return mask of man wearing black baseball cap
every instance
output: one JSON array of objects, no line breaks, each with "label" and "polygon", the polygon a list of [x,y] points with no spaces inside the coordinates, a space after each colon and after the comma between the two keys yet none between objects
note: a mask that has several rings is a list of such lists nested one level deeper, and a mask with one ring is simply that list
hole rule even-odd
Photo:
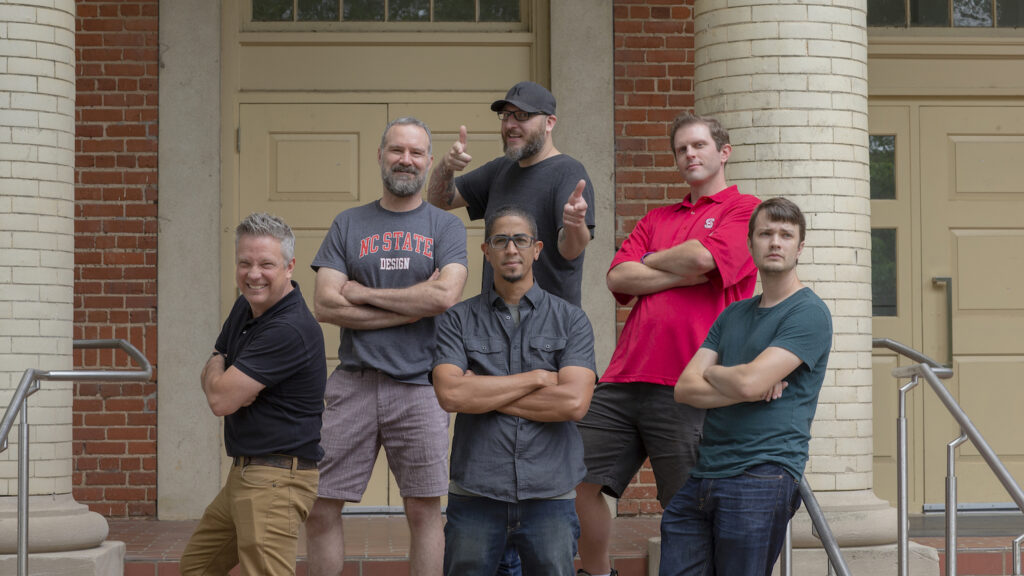
[{"label": "man wearing black baseball cap", "polygon": [[[457,178],[454,172],[462,172],[473,159],[467,152],[467,130],[461,125],[458,139],[435,166],[428,187],[429,201],[436,206],[449,210],[465,206],[472,220],[487,218],[503,206],[516,205],[534,217],[538,224],[539,240],[557,249],[543,251],[534,268],[535,279],[541,288],[580,307],[584,250],[592,237],[595,222],[593,187],[581,162],[559,152],[554,146],[552,132],[557,122],[555,97],[540,84],[526,81],[516,84],[500,99],[491,104],[501,123],[500,130],[505,154]],[[485,262],[481,289],[490,290],[493,279],[493,269]]]}]

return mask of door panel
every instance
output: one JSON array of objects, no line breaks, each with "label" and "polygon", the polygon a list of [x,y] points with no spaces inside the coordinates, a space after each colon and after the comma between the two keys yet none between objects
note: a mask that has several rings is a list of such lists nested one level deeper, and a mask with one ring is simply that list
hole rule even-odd
[{"label": "door panel", "polygon": [[[914,256],[915,224],[913,216],[911,110],[909,106],[876,106],[871,107],[869,113],[869,133],[873,136],[892,136],[894,145],[893,176],[895,192],[893,199],[871,200],[871,225],[873,230],[893,230],[894,247],[888,247],[896,254],[891,273],[895,275],[895,313],[891,315],[877,315],[872,318],[873,337],[892,339],[912,347],[916,346],[914,320],[918,317],[915,291],[919,289],[914,272],[917,260]],[[873,463],[874,491],[880,497],[896,504],[898,388],[901,384],[891,374],[893,369],[909,362],[886,350],[874,350],[872,399],[874,455]],[[920,425],[920,402],[913,393],[908,399],[909,428],[909,465],[911,470],[922,460],[918,443]],[[911,474],[910,500],[920,506],[921,474]],[[881,274],[880,269],[873,269],[873,275]],[[882,246],[873,246],[873,250],[880,250]]]},{"label": "door panel", "polygon": [[[924,352],[941,361],[952,356],[955,377],[945,383],[1017,480],[1024,479],[1024,449],[1011,425],[1016,417],[1011,407],[1018,404],[1019,377],[1024,349],[1024,308],[1020,296],[1024,241],[1024,165],[1020,161],[1024,140],[1024,107],[921,107],[921,166],[936,168],[921,171],[922,265],[922,328]],[[956,437],[960,431],[933,394],[925,394],[925,435],[929,439],[925,454],[925,500],[930,504],[944,501],[945,443]],[[964,446],[958,463],[959,497],[962,503],[1005,502],[1009,500],[973,447]],[[952,277],[952,285],[929,285],[932,277]],[[952,306],[947,310],[946,289],[952,290]],[[949,347],[948,321],[952,320],[952,351]]]}]

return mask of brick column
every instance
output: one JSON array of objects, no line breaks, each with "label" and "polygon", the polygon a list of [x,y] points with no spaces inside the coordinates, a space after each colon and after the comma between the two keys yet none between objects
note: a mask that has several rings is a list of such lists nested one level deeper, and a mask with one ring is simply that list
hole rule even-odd
[{"label": "brick column", "polygon": [[[22,0],[17,3],[0,3],[0,123],[0,397],[5,408],[25,369],[64,370],[72,368],[73,274],[74,263],[73,220],[75,54],[74,50],[75,13],[73,0]],[[106,520],[71,498],[72,456],[71,444],[72,384],[67,382],[43,382],[40,391],[30,398],[28,416],[30,425],[29,546],[31,552],[53,552],[97,547],[107,535]],[[16,552],[17,429],[10,436],[10,448],[0,456],[0,554]],[[72,563],[71,573],[89,573],[81,563]],[[8,573],[9,559],[0,556],[0,572]],[[33,571],[47,568],[33,563]]]},{"label": "brick column", "polygon": [[[808,239],[799,268],[800,278],[825,300],[833,314],[834,338],[828,372],[818,405],[806,474],[843,545],[869,545],[895,542],[896,512],[874,495],[872,488],[870,220],[867,133],[867,52],[866,1],[836,3],[829,0],[759,0],[738,4],[724,0],[697,0],[695,6],[695,106],[698,113],[717,116],[730,131],[734,151],[727,169],[728,180],[744,191],[764,198],[783,195],[795,201],[808,214]],[[794,532],[798,542],[811,542],[809,526]]]}]

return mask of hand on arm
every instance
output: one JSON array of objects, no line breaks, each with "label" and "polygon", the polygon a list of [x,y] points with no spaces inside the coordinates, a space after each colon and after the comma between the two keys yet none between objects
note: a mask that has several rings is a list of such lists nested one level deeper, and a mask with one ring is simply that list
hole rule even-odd
[{"label": "hand on arm", "polygon": [[638,296],[650,294],[681,286],[689,286],[703,283],[707,281],[707,277],[703,275],[682,276],[648,266],[645,261],[651,257],[647,257],[644,262],[624,261],[607,272],[606,283],[610,291],[614,293]]},{"label": "hand on arm", "polygon": [[560,369],[557,374],[557,385],[538,389],[497,409],[499,412],[540,422],[578,421],[583,418],[589,408],[596,380],[596,374],[588,368],[576,366],[567,366]]},{"label": "hand on arm", "polygon": [[763,400],[770,396],[777,398],[781,393],[780,384],[783,389],[789,385],[782,380],[800,366],[802,362],[798,356],[783,348],[773,346],[764,350],[751,362],[728,367],[715,365],[709,367],[704,373],[704,378],[713,386],[728,396],[751,402]]},{"label": "hand on arm", "polygon": [[667,249],[651,253],[644,258],[644,264],[651,268],[674,274],[681,277],[704,277],[716,268],[716,263],[710,251],[696,239],[691,239]]},{"label": "hand on arm", "polygon": [[460,300],[468,273],[466,266],[452,262],[439,271],[435,271],[427,280],[402,289],[370,288],[349,279],[341,288],[341,296],[353,305],[360,306],[370,306],[411,318],[431,317],[442,313]]},{"label": "hand on arm", "polygon": [[337,270],[321,266],[316,273],[316,283],[314,301],[314,313],[318,321],[330,323],[346,328],[361,330],[380,329],[415,322],[420,317],[404,315],[368,305],[356,305],[342,295],[343,288],[349,281],[347,275]]},{"label": "hand on arm", "polygon": [[207,398],[209,406],[214,414],[219,417],[235,413],[239,408],[252,404],[265,386],[254,379],[246,375],[233,366],[225,371],[225,358],[222,354],[216,353],[208,360],[201,374],[201,386]]},{"label": "hand on arm", "polygon": [[470,371],[465,371],[453,364],[440,364],[433,369],[432,379],[439,404],[446,411],[473,414],[479,414],[496,410],[539,389],[557,386],[559,382],[558,374],[554,372],[539,370],[505,376],[487,376],[477,375]]},{"label": "hand on arm", "polygon": [[454,182],[454,173],[465,169],[473,158],[466,152],[467,144],[467,131],[465,126],[460,126],[459,138],[435,167],[428,183],[428,199],[430,203],[442,209],[449,210],[465,206],[466,202],[459,192]]},{"label": "hand on arm", "polygon": [[567,260],[574,260],[583,252],[590,240],[590,231],[586,223],[586,216],[588,208],[587,202],[583,197],[583,193],[586,186],[586,180],[581,179],[576,186],[563,208],[562,226],[558,233],[558,251]]}]

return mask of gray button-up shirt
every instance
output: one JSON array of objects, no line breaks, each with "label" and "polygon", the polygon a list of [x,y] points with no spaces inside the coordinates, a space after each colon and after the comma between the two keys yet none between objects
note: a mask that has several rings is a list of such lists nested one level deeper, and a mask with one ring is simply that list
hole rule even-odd
[{"label": "gray button-up shirt", "polygon": [[[520,323],[516,325],[506,304],[492,289],[452,307],[438,320],[435,365],[452,364],[480,375],[511,375],[538,369],[557,371],[564,366],[577,366],[595,370],[593,331],[588,318],[581,309],[547,293],[535,284],[519,302]],[[483,414],[457,414],[451,459],[451,479],[459,487],[475,494],[506,502],[559,497],[572,490],[585,476],[582,442],[574,422],[538,422],[493,411]]]}]

